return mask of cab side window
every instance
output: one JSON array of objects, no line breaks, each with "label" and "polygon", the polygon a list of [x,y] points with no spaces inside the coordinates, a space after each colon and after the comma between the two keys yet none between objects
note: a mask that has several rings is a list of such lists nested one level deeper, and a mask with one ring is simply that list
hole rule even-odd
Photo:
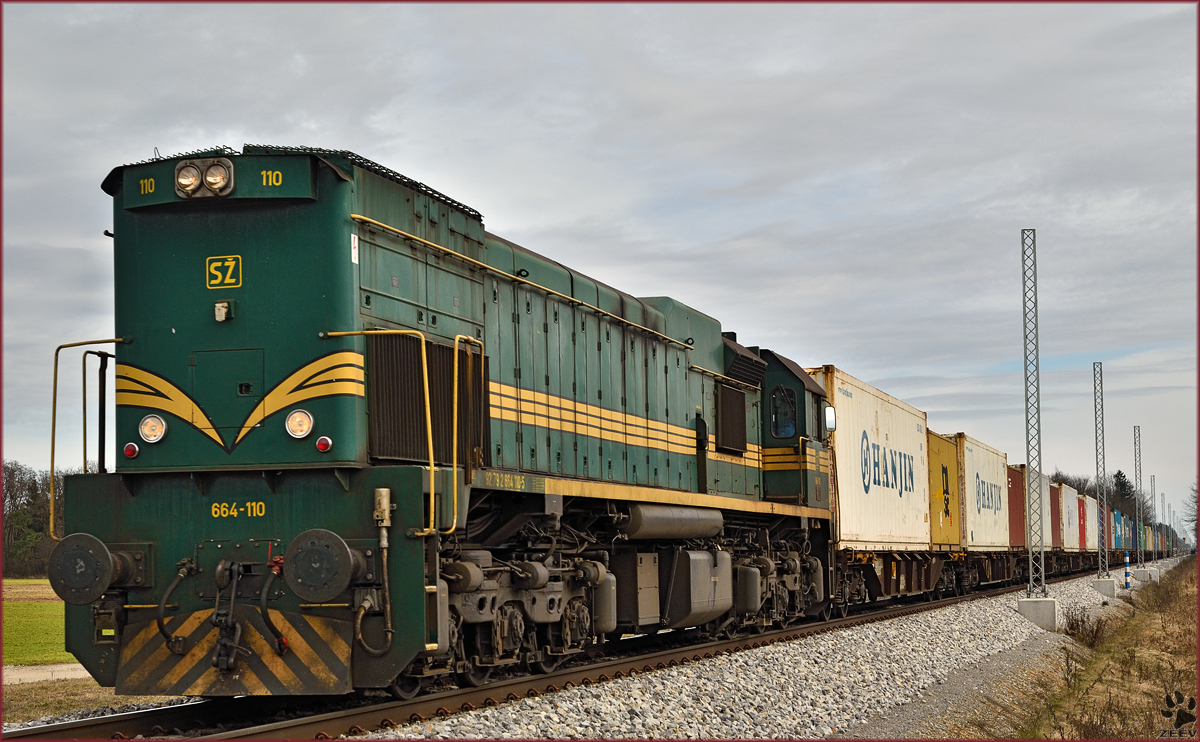
[{"label": "cab side window", "polygon": [[795,391],[780,384],[772,392],[770,398],[771,430],[774,437],[784,439],[794,438],[797,433],[797,399]]}]

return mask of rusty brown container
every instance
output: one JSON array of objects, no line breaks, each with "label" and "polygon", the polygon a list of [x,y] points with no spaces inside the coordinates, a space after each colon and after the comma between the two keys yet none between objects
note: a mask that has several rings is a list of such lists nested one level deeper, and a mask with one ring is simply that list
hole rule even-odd
[{"label": "rusty brown container", "polygon": [[1022,548],[1026,546],[1026,526],[1025,519],[1026,513],[1024,492],[1025,486],[1023,469],[1016,466],[1007,466],[1008,485],[1009,525],[1010,546],[1014,548]]}]

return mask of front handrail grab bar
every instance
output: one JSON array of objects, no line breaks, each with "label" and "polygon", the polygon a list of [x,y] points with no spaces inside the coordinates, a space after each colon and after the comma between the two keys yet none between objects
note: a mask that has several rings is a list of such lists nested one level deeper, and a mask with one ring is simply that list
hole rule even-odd
[{"label": "front handrail grab bar", "polygon": [[[116,343],[126,344],[132,342],[133,338],[118,337],[109,339],[81,341],[59,345],[55,350],[52,383],[52,418],[49,496],[50,500],[49,517],[49,535],[53,541],[61,541],[62,537],[55,536],[55,457],[57,397],[57,374],[59,362],[59,355],[62,349],[90,345]],[[86,460],[86,451],[84,455]]]}]

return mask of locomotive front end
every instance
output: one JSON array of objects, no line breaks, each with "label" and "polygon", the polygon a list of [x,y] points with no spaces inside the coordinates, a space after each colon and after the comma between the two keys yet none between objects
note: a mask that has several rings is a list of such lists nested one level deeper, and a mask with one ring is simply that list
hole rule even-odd
[{"label": "locomotive front end", "polygon": [[[102,185],[113,198],[116,325],[115,373],[117,456],[115,471],[66,478],[65,533],[49,560],[51,584],[66,603],[67,647],[100,683],[124,694],[224,696],[250,694],[340,694],[361,687],[386,687],[415,655],[438,645],[437,630],[426,631],[426,615],[438,607],[436,576],[426,585],[424,541],[405,536],[428,528],[424,496],[434,482],[419,467],[368,467],[365,342],[358,305],[356,236],[349,216],[355,193],[350,164],[312,154],[248,149],[244,153],[212,151],[117,168]],[[329,329],[352,333],[331,338]]]}]

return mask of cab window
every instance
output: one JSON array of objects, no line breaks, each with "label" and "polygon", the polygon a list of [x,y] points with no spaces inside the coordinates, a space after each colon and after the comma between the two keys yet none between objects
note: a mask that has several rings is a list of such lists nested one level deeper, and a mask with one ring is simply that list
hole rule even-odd
[{"label": "cab window", "polygon": [[782,439],[794,438],[797,433],[797,399],[795,391],[780,384],[772,392],[770,398],[771,430],[774,437]]}]

